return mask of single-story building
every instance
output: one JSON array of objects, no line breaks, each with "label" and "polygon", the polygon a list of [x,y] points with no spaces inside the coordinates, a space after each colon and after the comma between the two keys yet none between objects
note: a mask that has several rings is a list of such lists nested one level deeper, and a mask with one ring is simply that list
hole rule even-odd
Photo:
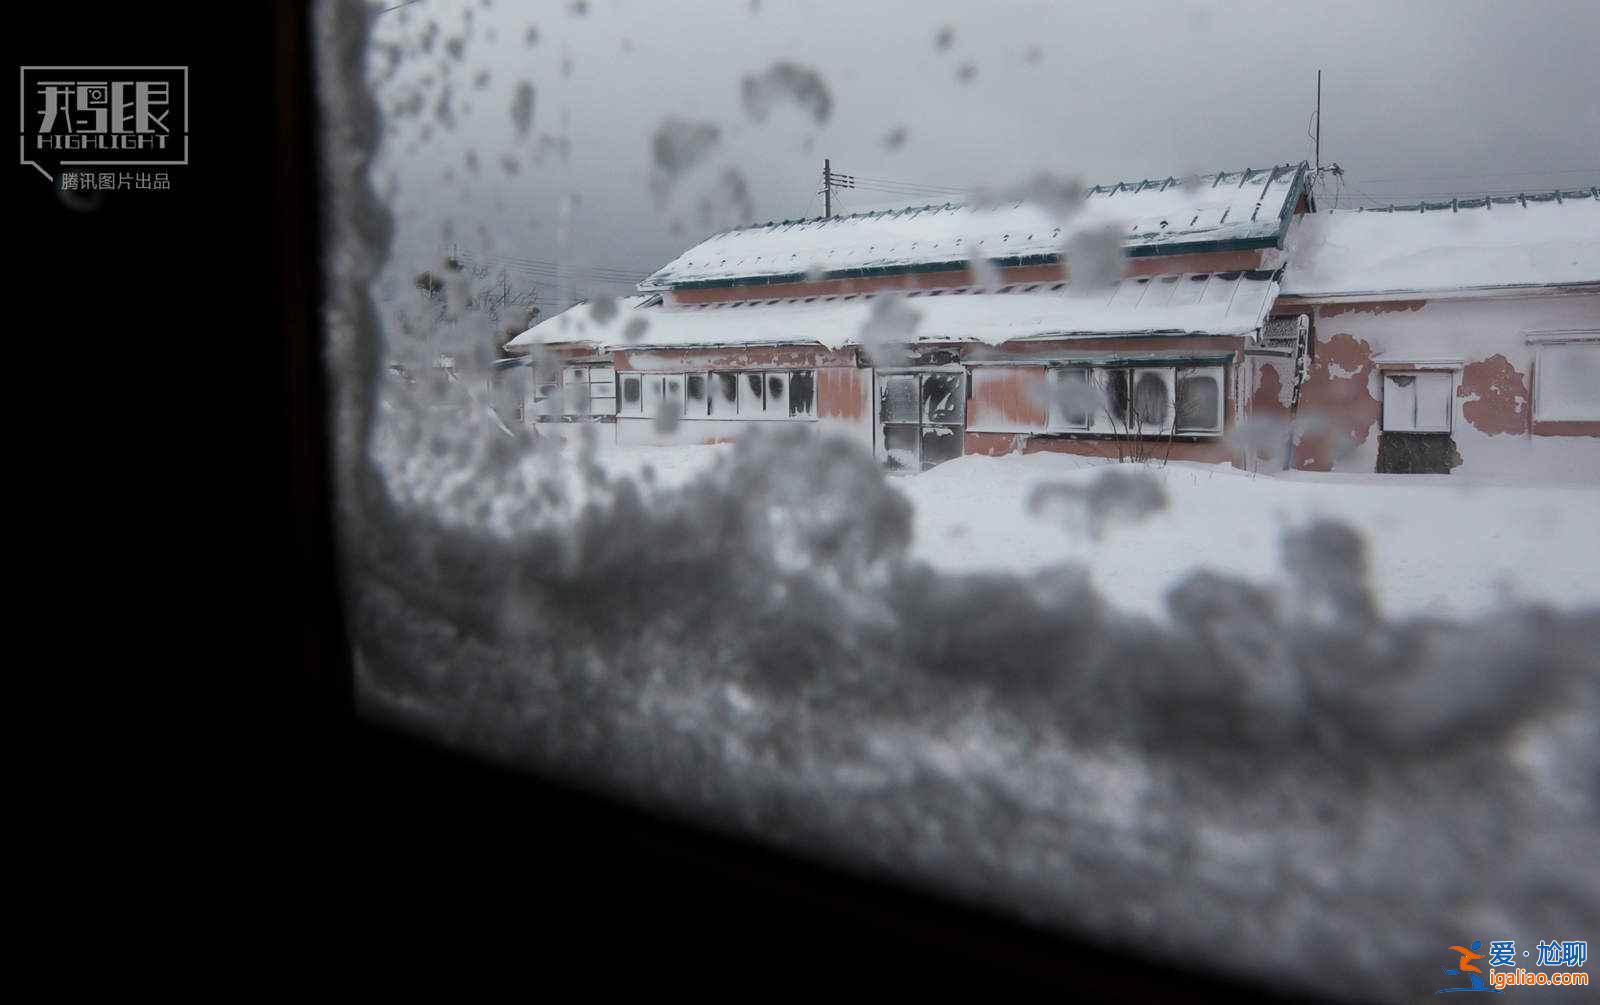
[{"label": "single-story building", "polygon": [[1600,191],[1422,205],[1385,211],[1317,211],[1306,164],[1092,187],[1073,207],[1054,209],[1023,200],[997,206],[944,205],[761,224],[714,234],[641,282],[638,296],[575,306],[511,340],[508,349],[536,353],[548,376],[526,414],[601,422],[621,444],[728,440],[758,422],[796,422],[854,438],[893,468],[917,471],[962,454],[1050,451],[1231,462],[1258,469],[1520,472],[1550,466],[1600,470]]}]

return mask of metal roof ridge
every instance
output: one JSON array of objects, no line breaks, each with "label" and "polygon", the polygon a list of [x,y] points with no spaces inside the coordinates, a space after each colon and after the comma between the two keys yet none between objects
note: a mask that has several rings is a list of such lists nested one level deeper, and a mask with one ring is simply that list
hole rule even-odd
[{"label": "metal roof ridge", "polygon": [[[973,211],[978,207],[968,201],[938,204],[911,205],[889,209],[874,210],[840,215],[811,217],[792,220],[755,222],[729,228],[703,239],[700,243],[737,233],[768,228],[815,223],[829,224],[912,211],[951,211],[963,209]],[[1120,180],[1110,184],[1096,184],[1085,190],[1084,195],[1114,195],[1121,191],[1135,193],[1147,189],[1163,191],[1175,184],[1180,186],[1189,180],[1200,181],[1213,177],[1208,173],[1191,176],[1168,176],[1160,179]],[[1240,175],[1240,185],[1254,174],[1272,172],[1274,179],[1286,170],[1301,167],[1307,161],[1284,163],[1261,169],[1247,168],[1240,172],[1222,171],[1217,173],[1212,183],[1213,188],[1226,177],[1235,174]]]}]

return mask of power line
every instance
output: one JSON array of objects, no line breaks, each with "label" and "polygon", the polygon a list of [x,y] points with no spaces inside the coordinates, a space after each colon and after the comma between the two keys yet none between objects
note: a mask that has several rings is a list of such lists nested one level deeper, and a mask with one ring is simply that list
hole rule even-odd
[{"label": "power line", "polygon": [[860,179],[860,183],[874,187],[892,189],[897,189],[954,195],[965,195],[974,190],[970,189],[936,186],[927,186],[914,183],[907,183],[866,179]]},{"label": "power line", "polygon": [[523,274],[539,278],[565,280],[577,278],[584,278],[605,283],[633,285],[652,273],[654,269],[627,269],[609,266],[575,266],[508,255],[492,253],[464,252],[457,250],[453,257],[470,264],[499,264],[504,267],[510,267]]},{"label": "power line", "polygon": [[864,189],[885,193],[943,200],[952,199],[965,199],[971,194],[963,190],[962,192],[933,189],[924,189],[877,183],[859,182],[857,187]]}]

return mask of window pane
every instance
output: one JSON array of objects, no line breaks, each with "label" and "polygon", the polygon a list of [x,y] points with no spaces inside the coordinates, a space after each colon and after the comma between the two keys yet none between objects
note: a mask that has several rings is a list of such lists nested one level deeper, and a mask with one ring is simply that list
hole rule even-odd
[{"label": "window pane", "polygon": [[1385,376],[1383,408],[1383,430],[1388,431],[1413,431],[1416,426],[1416,395],[1414,374],[1390,374]]},{"label": "window pane", "polygon": [[789,406],[791,415],[809,417],[815,415],[814,398],[815,370],[799,370],[791,372],[789,390]]},{"label": "window pane", "polygon": [[919,426],[915,424],[887,425],[882,426],[885,461],[885,465],[892,470],[913,472],[919,470],[918,452],[919,440]]},{"label": "window pane", "polygon": [[1128,427],[1129,409],[1129,371],[1120,369],[1100,369],[1093,371],[1091,378],[1101,391],[1102,403],[1092,417],[1091,428],[1098,432],[1126,432]]},{"label": "window pane", "polygon": [[1417,374],[1416,389],[1417,412],[1416,427],[1419,431],[1448,431],[1451,427],[1453,376],[1450,372],[1429,372]]},{"label": "window pane", "polygon": [[964,416],[964,377],[957,373],[931,373],[923,375],[922,390],[922,412],[924,421],[936,423],[961,423]]},{"label": "window pane", "polygon": [[916,423],[920,416],[918,379],[915,375],[899,374],[880,377],[880,419],[885,422],[905,422]]},{"label": "window pane", "polygon": [[669,409],[673,414],[680,415],[684,414],[684,377],[676,373],[663,377],[663,394]]},{"label": "window pane", "polygon": [[589,384],[585,381],[565,384],[562,388],[562,394],[561,409],[563,414],[576,416],[588,414],[590,405]]},{"label": "window pane", "polygon": [[960,427],[946,424],[929,424],[921,427],[921,468],[925,470],[945,461],[961,456],[964,437]]},{"label": "window pane", "polygon": [[784,372],[768,373],[766,377],[767,395],[767,413],[773,417],[787,417],[789,413],[788,396],[788,374]]},{"label": "window pane", "polygon": [[1539,421],[1600,421],[1600,343],[1543,346],[1538,350],[1534,379],[1535,419]]},{"label": "window pane", "polygon": [[706,379],[704,374],[690,374],[685,377],[685,404],[684,415],[689,416],[699,416],[708,414]]},{"label": "window pane", "polygon": [[1133,398],[1132,424],[1135,431],[1146,433],[1162,433],[1170,431],[1172,415],[1172,370],[1165,368],[1153,369],[1141,369],[1133,371],[1134,392]]},{"label": "window pane", "polygon": [[754,418],[763,416],[765,412],[765,383],[760,372],[742,374],[744,379],[739,381],[738,413],[741,417]]},{"label": "window pane", "polygon": [[1180,432],[1220,432],[1222,415],[1221,367],[1213,368],[1178,370],[1176,389],[1176,429]]},{"label": "window pane", "polygon": [[660,375],[645,375],[641,377],[643,392],[641,413],[652,418],[659,414],[660,406],[664,398],[663,379]]},{"label": "window pane", "polygon": [[1088,428],[1094,399],[1089,382],[1089,370],[1085,368],[1055,369],[1051,371],[1048,423],[1050,429],[1083,430]]},{"label": "window pane", "polygon": [[553,383],[540,384],[535,394],[534,403],[532,414],[536,416],[554,416],[560,414],[560,385]]},{"label": "window pane", "polygon": [[622,377],[622,412],[639,412],[642,406],[641,393],[641,378],[635,374]]},{"label": "window pane", "polygon": [[737,373],[713,373],[709,382],[710,414],[714,416],[733,416],[737,414],[739,381]]}]

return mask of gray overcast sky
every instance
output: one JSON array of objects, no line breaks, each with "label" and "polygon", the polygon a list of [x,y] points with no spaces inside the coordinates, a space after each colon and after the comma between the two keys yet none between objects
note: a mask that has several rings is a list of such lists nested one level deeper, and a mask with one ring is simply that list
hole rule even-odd
[{"label": "gray overcast sky", "polygon": [[[951,188],[1003,186],[1042,171],[1091,183],[1266,165],[1312,158],[1308,131],[1318,67],[1324,70],[1322,156],[1347,171],[1340,206],[1439,195],[1600,186],[1600,4],[1597,0],[1292,2],[1040,2],[696,0],[672,4],[631,0],[545,3],[421,1],[379,16],[376,43],[398,43],[408,54],[378,91],[386,109],[420,96],[421,109],[388,115],[389,136],[376,175],[400,218],[393,276],[408,277],[438,258],[445,220],[464,249],[570,266],[577,293],[625,291],[609,270],[644,275],[710,232],[733,223],[818,215],[821,158],[845,173]],[[832,112],[821,126],[799,105],[781,105],[759,123],[741,105],[741,80],[783,59],[815,69],[832,93]],[[652,198],[652,134],[670,116],[716,124],[722,134],[705,159],[681,177],[664,206]],[[942,200],[859,190],[844,193],[836,212]],[[531,130],[519,136],[510,113],[515,85],[524,79],[535,88]],[[441,87],[448,80],[451,129],[438,114]],[[748,205],[736,197],[730,168],[748,184]],[[374,46],[374,76],[383,79],[386,57]],[[905,129],[905,144],[889,150],[884,137]],[[430,23],[438,26],[430,52],[420,45]]]}]

